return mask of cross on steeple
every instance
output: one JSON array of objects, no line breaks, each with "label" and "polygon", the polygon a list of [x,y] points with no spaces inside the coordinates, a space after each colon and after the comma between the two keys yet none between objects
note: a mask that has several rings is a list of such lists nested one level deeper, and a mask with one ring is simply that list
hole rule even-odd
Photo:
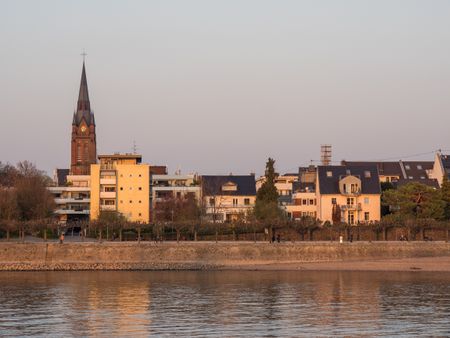
[{"label": "cross on steeple", "polygon": [[85,58],[87,55],[87,54],[83,48],[83,52],[80,54],[83,58],[83,64],[85,62]]}]

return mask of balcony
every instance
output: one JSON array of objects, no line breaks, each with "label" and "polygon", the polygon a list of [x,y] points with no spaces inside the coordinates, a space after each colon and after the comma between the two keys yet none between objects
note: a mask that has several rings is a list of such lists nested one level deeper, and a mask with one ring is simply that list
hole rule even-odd
[{"label": "balcony", "polygon": [[100,198],[115,199],[116,197],[116,192],[112,192],[102,191],[100,193]]},{"label": "balcony", "polygon": [[76,210],[70,209],[57,209],[56,211],[55,209],[55,214],[62,215],[88,215],[90,214],[90,210],[88,209],[74,209]]},{"label": "balcony", "polygon": [[352,204],[342,205],[340,206],[341,210],[346,211],[344,210],[360,211],[362,210],[361,203],[356,203],[358,204]]},{"label": "balcony", "polygon": [[345,191],[341,190],[341,194],[345,196],[354,197],[359,196],[361,194],[361,190],[359,189],[352,191]]},{"label": "balcony", "polygon": [[55,203],[57,204],[61,204],[84,203],[90,203],[90,198],[82,198],[84,199],[76,198],[55,198]]},{"label": "balcony", "polygon": [[116,205],[100,205],[100,210],[105,211],[115,211],[116,209]]},{"label": "balcony", "polygon": [[100,178],[100,184],[103,185],[116,185],[116,178]]}]

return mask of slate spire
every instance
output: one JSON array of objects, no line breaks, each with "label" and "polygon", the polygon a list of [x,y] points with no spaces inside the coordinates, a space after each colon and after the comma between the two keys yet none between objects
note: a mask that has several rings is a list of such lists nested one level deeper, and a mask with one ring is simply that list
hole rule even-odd
[{"label": "slate spire", "polygon": [[87,80],[86,72],[85,67],[85,63],[83,60],[83,64],[80,85],[79,94],[76,111],[74,115],[73,124],[78,126],[83,118],[83,117],[88,125],[94,123],[94,119],[93,114],[91,110],[89,96]]},{"label": "slate spire", "polygon": [[77,111],[89,111],[90,113],[90,105],[88,89],[86,74],[84,61],[83,60],[83,65],[81,79],[77,107]]}]

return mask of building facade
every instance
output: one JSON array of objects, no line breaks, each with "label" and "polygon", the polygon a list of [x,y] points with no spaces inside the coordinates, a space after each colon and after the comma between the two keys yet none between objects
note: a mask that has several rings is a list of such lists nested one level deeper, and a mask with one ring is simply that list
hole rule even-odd
[{"label": "building facade", "polygon": [[[64,225],[70,225],[70,223],[89,220],[90,210],[90,175],[69,175],[62,178],[59,174],[55,179],[56,186],[48,188],[55,198],[56,209],[55,214],[58,219],[59,224]],[[63,179],[64,182],[60,181]]]},{"label": "building facade", "polygon": [[249,175],[205,175],[201,177],[202,197],[202,205],[205,216],[207,220],[215,222],[230,222],[245,219],[250,211],[254,209],[256,198],[256,184],[254,174]]},{"label": "building facade", "polygon": [[201,200],[201,189],[198,175],[194,174],[181,175],[181,174],[170,175],[166,174],[151,174],[151,219],[153,220],[157,219],[158,206],[162,203],[170,199],[184,199],[192,196],[199,204]]},{"label": "building facade", "polygon": [[341,222],[353,225],[360,223],[369,223],[379,221],[381,217],[381,191],[378,173],[376,165],[369,165],[367,166],[318,166],[317,171],[317,187],[316,191],[317,205],[317,218],[323,222],[328,221],[332,223]]},{"label": "building facade", "polygon": [[98,156],[100,164],[91,164],[91,184],[90,215],[91,220],[96,220],[103,211],[112,211],[117,212],[125,216],[128,221],[146,223],[150,222],[150,166],[147,164],[143,164],[141,155],[131,154],[114,154],[112,155],[102,155]]},{"label": "building facade", "polygon": [[432,177],[433,178],[438,182],[439,186],[442,186],[442,184],[444,176],[446,176],[450,181],[450,155],[445,155],[439,152],[435,154],[435,160],[433,164]]}]

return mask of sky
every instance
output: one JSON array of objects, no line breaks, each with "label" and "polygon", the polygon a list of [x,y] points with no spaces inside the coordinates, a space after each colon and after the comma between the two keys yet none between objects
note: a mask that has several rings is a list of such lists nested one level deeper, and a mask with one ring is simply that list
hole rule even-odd
[{"label": "sky", "polygon": [[198,172],[204,174],[262,174],[268,156],[275,158],[278,172],[291,172],[320,159],[320,144],[332,144],[333,161],[348,160],[414,159],[433,160],[433,150],[450,150],[450,1],[380,0],[303,1],[299,0],[255,0],[67,1],[63,0],[45,1],[0,0],[0,161],[14,163],[27,159],[50,174],[54,168],[68,168],[70,163],[70,141],[72,116],[76,106],[82,66],[82,51],[86,51],[86,66],[91,104],[96,120],[98,153],[132,152],[134,142],[145,163],[168,166],[170,174],[179,168],[183,173]]}]

